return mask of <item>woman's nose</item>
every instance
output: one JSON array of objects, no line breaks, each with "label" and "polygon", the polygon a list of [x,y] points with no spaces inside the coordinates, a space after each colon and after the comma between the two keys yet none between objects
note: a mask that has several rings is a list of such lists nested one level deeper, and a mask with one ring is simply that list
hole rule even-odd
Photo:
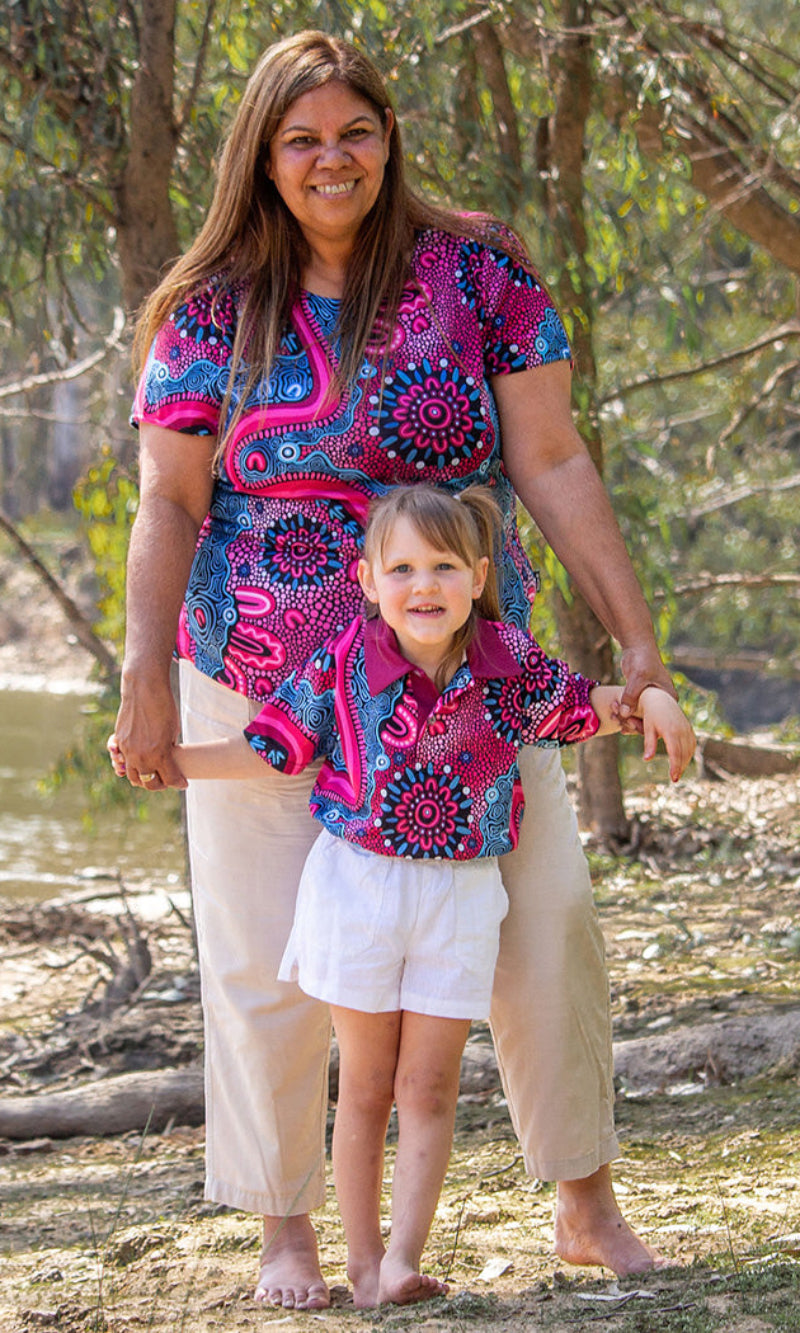
[{"label": "woman's nose", "polygon": [[338,139],[330,141],[321,144],[317,155],[317,164],[330,168],[339,166],[350,158],[345,145],[344,147]]}]

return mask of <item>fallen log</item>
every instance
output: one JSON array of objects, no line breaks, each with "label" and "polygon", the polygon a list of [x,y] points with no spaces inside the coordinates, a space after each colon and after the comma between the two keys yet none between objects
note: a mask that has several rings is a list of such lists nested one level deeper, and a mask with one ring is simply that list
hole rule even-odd
[{"label": "fallen log", "polygon": [[[172,1122],[184,1125],[201,1125],[204,1120],[204,1091],[202,1069],[188,1068],[136,1072],[110,1077],[69,1089],[24,1096],[0,1097],[0,1139],[23,1141],[38,1138],[58,1139],[86,1135],[106,1136],[149,1129],[156,1133]],[[492,1045],[476,1041],[466,1049],[462,1063],[461,1092],[475,1094],[490,1092],[500,1086]],[[333,1045],[329,1079],[331,1098],[335,1102],[338,1083],[338,1053]]]},{"label": "fallen log", "polygon": [[732,1016],[614,1043],[615,1075],[626,1091],[644,1095],[687,1081],[701,1081],[710,1086],[734,1083],[774,1070],[796,1071],[800,1062],[800,1008],[793,1007]]},{"label": "fallen log", "polygon": [[698,758],[703,776],[721,776],[768,777],[794,773],[800,769],[800,756],[796,748],[767,747],[740,741],[731,741],[709,736],[701,736],[698,740]]},{"label": "fallen log", "polygon": [[[772,1070],[796,1071],[800,1065],[800,1007],[732,1016],[614,1043],[615,1075],[627,1093],[646,1095],[685,1081],[703,1081],[706,1085],[732,1083]],[[106,1136],[149,1128],[155,1133],[171,1122],[186,1125],[202,1125],[204,1118],[203,1074],[199,1068],[138,1072],[115,1076],[59,1092],[0,1098],[0,1138],[10,1140],[57,1139],[83,1135]],[[491,1094],[501,1087],[492,1045],[480,1040],[469,1043],[463,1055],[460,1088],[461,1095]],[[330,1074],[331,1100],[335,1102],[338,1079],[338,1055],[334,1045]]]},{"label": "fallen log", "polygon": [[25,1096],[0,1098],[0,1137],[13,1140],[24,1140],[37,1137],[64,1138],[85,1135],[105,1136],[149,1128],[155,1131],[161,1130],[171,1121],[185,1125],[200,1125],[204,1119],[203,1072],[195,1067],[176,1070],[142,1071],[107,1078],[62,1091]]}]

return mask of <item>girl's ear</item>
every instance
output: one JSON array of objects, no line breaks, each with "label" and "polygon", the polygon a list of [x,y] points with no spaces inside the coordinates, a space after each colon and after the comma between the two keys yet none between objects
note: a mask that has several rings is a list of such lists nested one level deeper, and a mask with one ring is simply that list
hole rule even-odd
[{"label": "girl's ear", "polygon": [[484,556],[480,558],[476,565],[474,570],[473,589],[472,594],[473,600],[477,600],[483,592],[488,572],[489,562],[489,558]]},{"label": "girl's ear", "polygon": [[378,605],[378,593],[373,581],[370,565],[365,559],[361,558],[358,563],[357,572],[358,579],[362,590],[367,600],[374,604]]}]

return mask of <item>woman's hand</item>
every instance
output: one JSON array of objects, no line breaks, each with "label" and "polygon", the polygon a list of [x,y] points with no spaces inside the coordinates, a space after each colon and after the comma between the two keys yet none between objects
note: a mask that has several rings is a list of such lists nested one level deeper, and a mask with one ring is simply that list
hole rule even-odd
[{"label": "woman's hand", "polygon": [[179,720],[176,706],[169,684],[160,688],[153,682],[144,685],[124,680],[122,698],[115,729],[107,744],[112,765],[117,776],[126,777],[131,784],[156,792],[167,788],[185,788],[188,784],[174,761],[173,748],[179,737]]}]

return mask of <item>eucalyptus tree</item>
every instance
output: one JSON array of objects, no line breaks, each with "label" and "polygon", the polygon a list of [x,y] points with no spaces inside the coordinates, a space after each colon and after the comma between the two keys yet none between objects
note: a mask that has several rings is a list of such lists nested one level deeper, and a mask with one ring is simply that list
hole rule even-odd
[{"label": "eucalyptus tree", "polygon": [[[303,26],[319,26],[360,41],[384,68],[400,111],[411,173],[419,187],[463,207],[495,211],[520,229],[567,322],[576,360],[575,404],[579,428],[612,493],[665,641],[684,589],[679,632],[701,636],[710,624],[725,642],[752,631],[778,652],[797,652],[796,558],[789,515],[797,473],[798,409],[796,275],[800,269],[800,189],[797,118],[800,11],[780,0],[720,0],[716,4],[586,0],[418,0],[413,9],[392,0],[251,3],[211,0],[10,0],[0,15],[0,230],[1,338],[22,362],[43,328],[68,359],[98,337],[86,316],[85,284],[132,311],[197,226],[209,197],[216,146],[256,55],[270,40]],[[604,677],[613,667],[610,641],[531,528],[530,539],[548,573],[562,647],[584,669]],[[623,835],[625,824],[613,738],[581,753],[583,818],[600,832]],[[746,579],[779,580],[784,603],[748,597]]]}]

